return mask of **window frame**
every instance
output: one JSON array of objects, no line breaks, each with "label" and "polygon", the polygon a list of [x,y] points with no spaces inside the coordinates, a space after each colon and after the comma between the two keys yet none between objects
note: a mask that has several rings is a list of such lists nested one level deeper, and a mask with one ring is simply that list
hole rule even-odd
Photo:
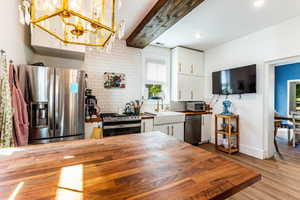
[{"label": "window frame", "polygon": [[[162,52],[157,49],[157,52],[156,49],[160,47],[153,47],[154,49],[150,50],[146,50],[142,52],[142,61],[143,59],[142,68],[142,96],[144,97],[148,96],[148,94],[146,94],[146,85],[149,84],[154,84],[161,85],[165,88],[164,95],[164,103],[166,104],[170,104],[171,92],[171,51],[167,48],[168,52],[164,49],[165,52]],[[151,63],[151,61],[156,62],[160,64],[165,64],[166,68],[166,82],[151,82],[147,80],[147,64],[150,60]],[[157,102],[156,100],[147,99],[145,98],[145,103],[153,104]]]}]

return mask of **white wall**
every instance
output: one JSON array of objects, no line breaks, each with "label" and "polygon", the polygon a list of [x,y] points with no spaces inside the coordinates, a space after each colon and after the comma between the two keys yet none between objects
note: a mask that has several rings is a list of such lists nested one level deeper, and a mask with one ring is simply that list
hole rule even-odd
[{"label": "white wall", "polygon": [[25,38],[24,29],[25,27],[19,23],[18,5],[20,1],[18,0],[1,0],[0,15],[0,23],[1,27],[0,36],[0,48],[6,51],[8,59],[12,59],[16,64],[25,64],[31,59],[32,53],[30,49],[26,46],[25,42],[28,38]]},{"label": "white wall", "polygon": [[[257,78],[257,84],[258,90],[256,94],[243,95],[242,99],[240,99],[236,96],[230,96],[229,98],[233,103],[233,112],[240,115],[241,137],[241,152],[260,158],[264,158],[267,155],[264,138],[264,125],[271,122],[263,119],[264,111],[264,99],[270,91],[266,90],[264,78],[269,71],[269,69],[265,69],[265,63],[274,60],[300,55],[300,16],[279,24],[251,34],[246,36],[224,44],[212,49],[206,51],[205,56],[205,62],[206,76],[210,77],[206,83],[206,94],[208,98],[211,98],[211,72],[223,69],[242,66],[250,64],[257,64],[258,77]],[[219,113],[222,109],[222,98],[216,104],[214,108],[215,113]],[[215,138],[213,134],[211,138]]]}]

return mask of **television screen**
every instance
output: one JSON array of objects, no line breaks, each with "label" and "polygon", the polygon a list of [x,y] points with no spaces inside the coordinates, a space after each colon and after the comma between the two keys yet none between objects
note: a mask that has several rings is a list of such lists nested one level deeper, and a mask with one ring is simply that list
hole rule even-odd
[{"label": "television screen", "polygon": [[213,71],[212,78],[212,86],[213,86],[212,90],[213,94],[226,95],[235,94],[256,93],[256,65],[251,65],[243,67],[237,68],[222,71],[214,72]]}]

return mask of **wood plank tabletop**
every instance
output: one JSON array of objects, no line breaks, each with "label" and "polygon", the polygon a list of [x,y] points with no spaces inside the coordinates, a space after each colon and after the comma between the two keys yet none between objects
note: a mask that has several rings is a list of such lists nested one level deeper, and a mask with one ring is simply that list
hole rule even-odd
[{"label": "wood plank tabletop", "polygon": [[0,199],[29,200],[41,199],[70,200],[136,200],[143,199],[156,200],[191,199],[195,200],[218,199],[224,199],[259,181],[262,177],[259,173],[214,154],[175,139],[158,132],[112,137],[99,140],[82,140],[24,147],[23,148],[0,150]]}]

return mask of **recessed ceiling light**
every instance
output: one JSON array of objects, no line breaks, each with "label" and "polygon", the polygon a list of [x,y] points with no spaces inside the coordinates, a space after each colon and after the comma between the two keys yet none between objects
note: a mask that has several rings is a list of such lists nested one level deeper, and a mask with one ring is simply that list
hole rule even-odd
[{"label": "recessed ceiling light", "polygon": [[253,4],[254,6],[255,7],[259,8],[264,6],[265,2],[264,0],[256,0],[256,2],[255,0]]},{"label": "recessed ceiling light", "polygon": [[200,39],[202,37],[201,34],[197,33],[196,32],[195,37],[196,39]]}]

